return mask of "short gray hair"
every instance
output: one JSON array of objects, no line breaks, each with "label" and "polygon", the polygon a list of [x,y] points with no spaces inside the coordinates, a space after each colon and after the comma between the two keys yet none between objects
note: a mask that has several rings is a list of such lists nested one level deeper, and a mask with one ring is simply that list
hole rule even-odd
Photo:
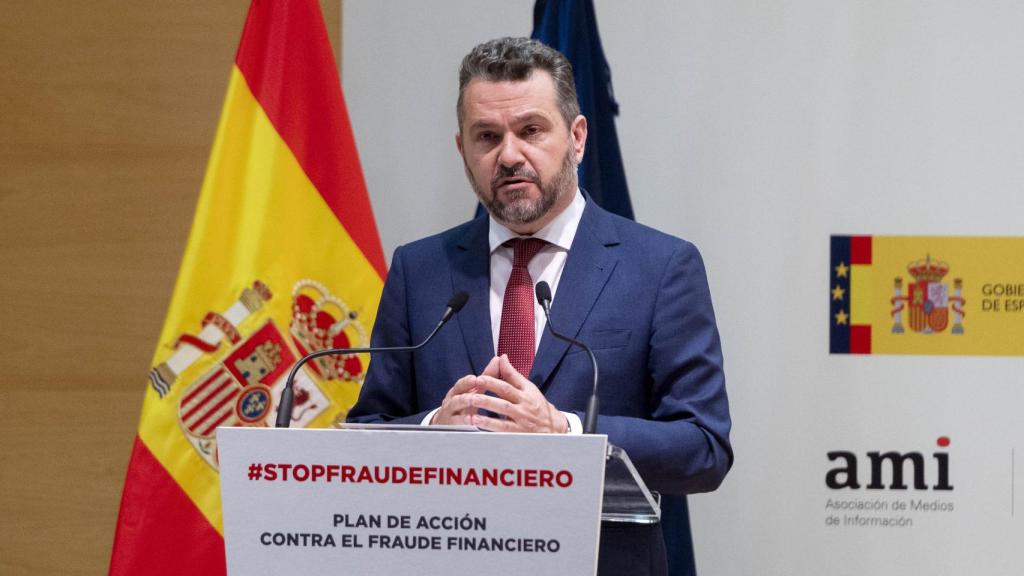
[{"label": "short gray hair", "polygon": [[458,126],[461,132],[463,120],[463,97],[467,85],[476,78],[492,82],[507,81],[523,81],[530,78],[535,69],[546,70],[554,80],[559,108],[567,127],[571,127],[573,121],[580,113],[571,63],[558,51],[536,40],[525,38],[504,37],[488,41],[476,46],[463,59],[459,73],[459,95],[457,105]]}]

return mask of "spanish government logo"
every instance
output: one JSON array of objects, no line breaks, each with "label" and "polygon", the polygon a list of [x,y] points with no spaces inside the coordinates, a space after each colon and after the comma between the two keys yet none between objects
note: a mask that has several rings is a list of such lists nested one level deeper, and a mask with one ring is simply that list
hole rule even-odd
[{"label": "spanish government logo", "polygon": [[[321,284],[312,280],[300,280],[292,289],[287,331],[282,331],[268,309],[275,296],[264,283],[257,281],[224,311],[207,313],[200,323],[202,329],[196,334],[182,334],[175,341],[172,355],[149,371],[150,385],[162,399],[176,402],[180,428],[198,453],[210,466],[217,467],[215,430],[220,426],[272,426],[276,418],[276,408],[287,374],[297,359],[307,353],[328,348],[368,346],[367,332],[358,314]],[[304,427],[322,415],[341,420],[345,413],[332,405],[325,387],[347,383],[358,387],[364,378],[364,361],[357,355],[328,356],[308,364],[296,375],[292,427]]]},{"label": "spanish government logo", "polygon": [[830,250],[829,317],[831,354],[1011,355],[1024,355],[1024,237],[832,236]]}]

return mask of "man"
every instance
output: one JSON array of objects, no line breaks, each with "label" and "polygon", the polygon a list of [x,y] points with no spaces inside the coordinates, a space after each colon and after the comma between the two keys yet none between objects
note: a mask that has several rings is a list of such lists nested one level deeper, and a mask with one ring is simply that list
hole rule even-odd
[{"label": "man", "polygon": [[[663,493],[684,494],[716,489],[731,465],[730,424],[719,340],[702,260],[691,244],[605,212],[578,189],[576,169],[586,149],[587,121],[579,112],[570,63],[559,53],[531,39],[502,38],[476,46],[461,63],[456,142],[470,183],[490,215],[395,250],[372,337],[373,346],[406,345],[420,341],[432,330],[449,297],[462,289],[471,296],[463,312],[420,355],[379,355],[372,360],[360,397],[348,416],[351,421],[470,425],[493,431],[577,433],[593,381],[589,357],[545,333],[543,312],[533,299],[533,284],[545,280],[555,293],[551,310],[553,326],[593,347],[601,369],[601,412],[596,430],[627,451],[648,486]],[[664,574],[665,551],[659,528],[602,526],[599,574]]]}]

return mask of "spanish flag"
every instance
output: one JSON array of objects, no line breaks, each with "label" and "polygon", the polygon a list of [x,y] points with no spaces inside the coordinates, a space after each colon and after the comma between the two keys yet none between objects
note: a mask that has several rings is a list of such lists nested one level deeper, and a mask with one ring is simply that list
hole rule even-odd
[{"label": "spanish flag", "polygon": [[[317,0],[253,1],[249,10],[181,269],[150,371],[140,424],[125,483],[110,567],[110,575],[225,574],[216,431],[218,426],[272,426],[283,381],[291,364],[304,353],[329,347],[367,345],[385,275],[385,264],[325,26]],[[308,365],[296,381],[292,426],[324,427],[342,419],[356,398],[369,358],[351,355]]]}]

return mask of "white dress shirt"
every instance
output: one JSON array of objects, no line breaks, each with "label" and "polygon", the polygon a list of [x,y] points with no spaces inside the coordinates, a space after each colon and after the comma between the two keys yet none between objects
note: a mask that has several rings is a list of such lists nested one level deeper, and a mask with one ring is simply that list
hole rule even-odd
[{"label": "white dress shirt", "polygon": [[[530,261],[527,268],[534,285],[541,281],[549,283],[554,300],[570,248],[583,214],[586,201],[578,189],[571,204],[532,237],[542,239],[548,243]],[[497,350],[504,295],[511,272],[513,261],[513,248],[504,245],[508,240],[522,237],[490,216],[488,237],[490,249],[490,305],[491,327],[494,349]],[[535,300],[534,305],[535,349],[540,344],[546,323],[544,311]],[[569,433],[582,434],[582,424],[578,415],[570,412],[563,412],[569,423]],[[437,408],[426,415],[422,424],[429,424],[437,410]]]}]

